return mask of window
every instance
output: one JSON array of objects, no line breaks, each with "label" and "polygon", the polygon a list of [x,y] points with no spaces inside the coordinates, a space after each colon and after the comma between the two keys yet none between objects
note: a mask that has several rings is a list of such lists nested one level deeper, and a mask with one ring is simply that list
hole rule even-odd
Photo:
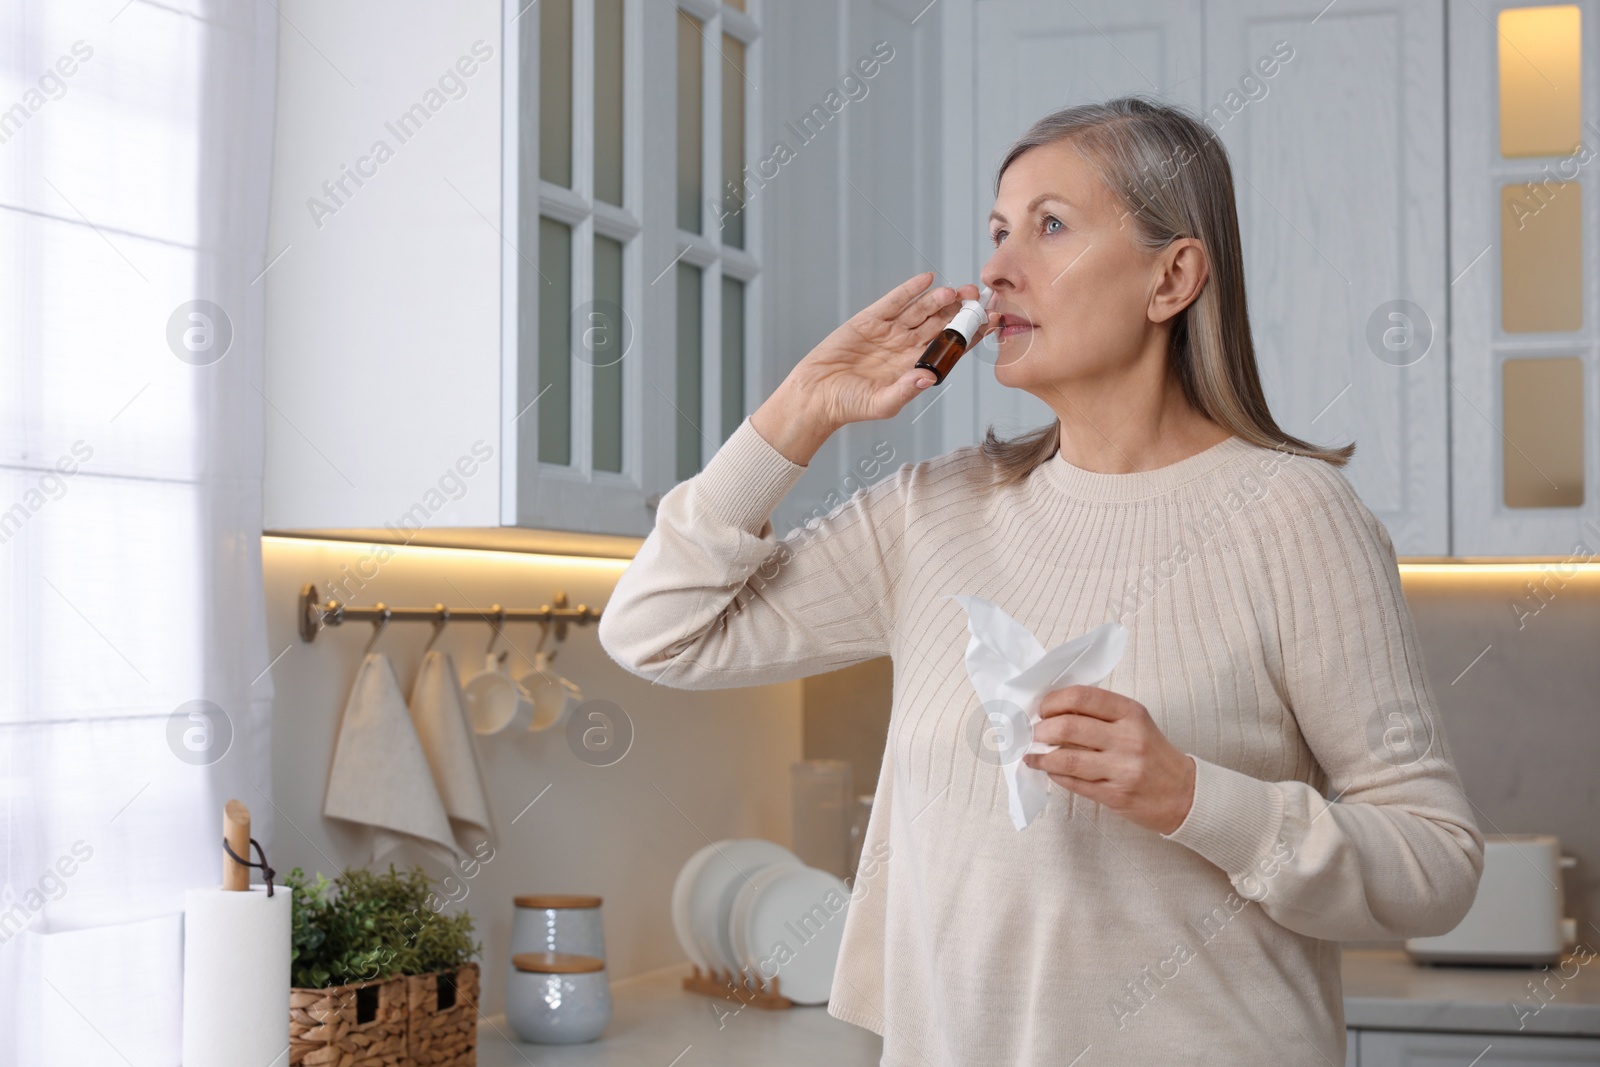
[{"label": "window", "polygon": [[[759,211],[747,164],[761,48],[754,12],[714,0],[539,0],[508,0],[505,18],[518,74],[508,89],[505,215],[506,352],[509,471],[503,520],[517,524],[623,533],[647,532],[650,496],[697,472],[747,414],[754,330],[753,301],[759,294]],[[640,71],[651,71],[656,83],[640,85]]]}]

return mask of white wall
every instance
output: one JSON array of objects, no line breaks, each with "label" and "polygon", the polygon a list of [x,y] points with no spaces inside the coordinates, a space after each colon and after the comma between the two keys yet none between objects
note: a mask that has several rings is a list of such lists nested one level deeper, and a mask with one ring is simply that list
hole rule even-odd
[{"label": "white wall", "polygon": [[[672,885],[682,864],[709,839],[752,836],[790,843],[790,763],[801,757],[800,682],[758,688],[691,692],[653,685],[620,669],[598,645],[593,627],[572,627],[553,664],[584,688],[586,697],[609,699],[624,709],[636,729],[632,747],[616,765],[600,768],[578,761],[559,732],[476,737],[497,828],[495,857],[469,882],[460,906],[473,915],[484,950],[484,1014],[501,1012],[513,896],[541,891],[600,894],[612,979],[682,962],[668,914]],[[335,874],[346,864],[362,865],[354,833],[320,815],[341,710],[373,627],[359,622],[325,630],[308,645],[297,634],[296,601],[303,583],[314,582],[323,590],[354,572],[371,545],[267,537],[263,555],[271,654],[284,653],[273,667],[273,796],[280,814],[275,839],[265,843],[275,869]],[[623,562],[405,547],[357,589],[353,604],[423,605],[537,607],[564,589],[572,604],[604,605]],[[432,626],[426,623],[390,623],[375,648],[392,656],[402,688],[408,693]],[[481,663],[490,631],[485,623],[450,624],[435,646],[453,655],[459,672]],[[538,624],[508,625],[501,647],[513,646],[511,667],[521,672],[537,643]],[[407,846],[377,866],[422,864],[434,878],[450,872]],[[547,785],[550,791],[512,822]]]}]

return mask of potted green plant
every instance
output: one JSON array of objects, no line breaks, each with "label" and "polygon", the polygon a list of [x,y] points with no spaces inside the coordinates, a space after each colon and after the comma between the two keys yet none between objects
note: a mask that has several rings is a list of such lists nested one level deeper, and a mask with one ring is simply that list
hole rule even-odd
[{"label": "potted green plant", "polygon": [[480,966],[471,959],[482,951],[472,940],[473,920],[470,914],[441,915],[442,902],[420,866],[402,874],[391,864],[386,874],[348,868],[330,882],[319,872],[311,884],[298,866],[283,881],[293,889],[291,977],[291,1067],[336,1063],[356,1067],[400,1062],[418,1067],[473,1067]]}]

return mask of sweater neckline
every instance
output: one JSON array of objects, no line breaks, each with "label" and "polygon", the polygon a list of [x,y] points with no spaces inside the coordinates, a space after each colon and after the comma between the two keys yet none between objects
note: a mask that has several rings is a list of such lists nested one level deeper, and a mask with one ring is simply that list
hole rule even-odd
[{"label": "sweater neckline", "polygon": [[1127,473],[1108,473],[1091,471],[1074,465],[1063,457],[1059,449],[1041,465],[1040,472],[1047,484],[1068,495],[1085,500],[1126,502],[1160,495],[1205,475],[1229,460],[1250,451],[1254,446],[1234,433],[1219,442],[1181,460],[1161,467]]}]

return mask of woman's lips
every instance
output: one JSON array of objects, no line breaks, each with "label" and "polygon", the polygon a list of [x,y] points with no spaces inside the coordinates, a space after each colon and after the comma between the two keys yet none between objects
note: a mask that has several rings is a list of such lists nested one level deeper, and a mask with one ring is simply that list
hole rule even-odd
[{"label": "woman's lips", "polygon": [[1016,336],[1033,328],[1033,324],[1023,319],[1008,315],[1002,315],[997,333],[1000,340]]}]

